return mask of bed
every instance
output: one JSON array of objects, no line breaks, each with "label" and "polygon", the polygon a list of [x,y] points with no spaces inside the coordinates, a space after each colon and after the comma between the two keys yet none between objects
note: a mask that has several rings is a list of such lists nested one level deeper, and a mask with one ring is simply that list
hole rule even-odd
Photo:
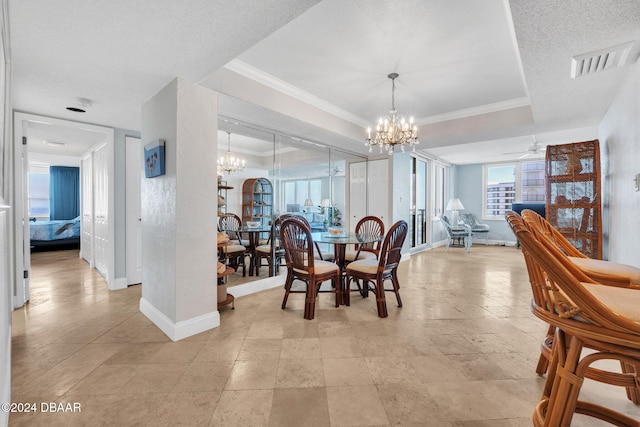
[{"label": "bed", "polygon": [[30,222],[30,243],[33,250],[46,250],[68,248],[79,248],[80,236],[80,216],[70,220],[41,221]]}]

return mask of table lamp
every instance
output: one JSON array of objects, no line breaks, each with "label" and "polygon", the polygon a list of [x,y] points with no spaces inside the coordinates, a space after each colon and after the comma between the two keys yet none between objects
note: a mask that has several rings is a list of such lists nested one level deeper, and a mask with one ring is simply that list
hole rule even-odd
[{"label": "table lamp", "polygon": [[453,198],[448,201],[447,207],[446,205],[446,210],[451,211],[452,211],[452,216],[451,221],[452,225],[458,225],[459,221],[458,210],[463,210],[464,208],[463,204],[461,202],[458,198]]}]

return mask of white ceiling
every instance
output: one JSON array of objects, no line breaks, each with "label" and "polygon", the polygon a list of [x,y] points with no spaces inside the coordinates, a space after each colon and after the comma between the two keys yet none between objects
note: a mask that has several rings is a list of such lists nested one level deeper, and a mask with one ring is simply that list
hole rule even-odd
[{"label": "white ceiling", "polygon": [[[525,152],[535,138],[542,145],[597,138],[597,126],[629,66],[575,79],[569,77],[572,56],[635,40],[627,64],[635,62],[640,51],[640,3],[636,0],[607,0],[572,2],[552,0],[452,0],[448,1],[400,0],[246,0],[240,3],[223,0],[151,0],[95,2],[76,0],[9,0],[14,108],[19,111],[139,131],[141,105],[176,76],[203,83],[222,66],[251,69],[256,79],[278,87],[363,129],[391,108],[391,83],[386,74],[397,71],[396,107],[401,114],[414,116],[420,125],[421,150],[456,164],[509,160]],[[230,102],[221,102],[221,114],[261,122],[286,133],[344,146],[367,153],[361,141],[351,135],[332,135],[330,131],[258,108]],[[93,101],[85,114],[70,113],[64,107],[77,106],[77,97]]]}]

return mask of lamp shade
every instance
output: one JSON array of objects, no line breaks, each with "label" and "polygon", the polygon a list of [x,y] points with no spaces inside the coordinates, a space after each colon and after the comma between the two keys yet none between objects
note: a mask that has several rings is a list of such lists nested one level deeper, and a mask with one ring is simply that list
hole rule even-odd
[{"label": "lamp shade", "polygon": [[322,199],[321,203],[321,207],[325,208],[330,207],[330,199]]},{"label": "lamp shade", "polygon": [[458,198],[454,198],[449,200],[447,206],[446,205],[446,210],[452,211],[463,210],[464,208],[463,204],[461,202]]},{"label": "lamp shade", "polygon": [[313,206],[313,203],[311,199],[309,198],[305,200],[304,205],[305,207],[309,207]]}]

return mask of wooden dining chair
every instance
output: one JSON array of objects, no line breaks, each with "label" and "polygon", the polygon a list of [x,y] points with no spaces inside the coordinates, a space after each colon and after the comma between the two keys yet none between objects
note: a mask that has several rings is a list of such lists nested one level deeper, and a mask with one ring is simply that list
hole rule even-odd
[{"label": "wooden dining chair", "polygon": [[[341,275],[339,267],[334,263],[316,259],[314,255],[314,243],[311,236],[311,230],[305,222],[296,217],[288,217],[281,223],[280,237],[284,250],[287,269],[287,275],[284,286],[285,293],[281,307],[284,311],[290,293],[305,293],[304,319],[314,319],[316,301],[322,282],[330,280],[331,284],[330,292],[335,292],[335,306],[338,307],[341,299]],[[303,282],[306,286],[301,290],[294,289],[293,285],[296,280]]]},{"label": "wooden dining chair", "polygon": [[[397,268],[401,259],[401,250],[408,231],[408,224],[402,220],[392,225],[387,234],[380,250],[378,259],[365,259],[353,261],[346,266],[346,282],[344,299],[347,306],[350,305],[351,282],[355,281],[360,289],[359,281],[362,281],[362,287],[375,292],[378,314],[382,318],[388,317],[385,292],[394,292],[399,307],[403,307],[399,291],[400,286],[397,275]],[[392,289],[387,289],[384,285],[385,281],[391,281]]]},{"label": "wooden dining chair", "polygon": [[[289,213],[283,213],[277,217],[272,221],[270,233],[269,237],[266,243],[258,246],[255,251],[256,261],[256,275],[259,275],[259,269],[263,266],[267,266],[271,269],[270,274],[274,275],[278,274],[281,262],[284,256],[284,252],[279,235],[282,221],[287,218],[293,215]],[[263,260],[267,261],[266,265],[261,264]]]},{"label": "wooden dining chair", "polygon": [[[315,258],[320,260],[327,261],[335,261],[335,255],[330,252],[322,252],[318,243],[319,242],[314,242],[315,248],[316,250],[314,254]],[[311,228],[310,224],[307,219],[303,215],[292,215],[301,221],[306,224],[309,229]]]},{"label": "wooden dining chair", "polygon": [[219,231],[224,231],[229,235],[231,240],[240,245],[247,247],[250,245],[250,240],[242,238],[241,228],[242,226],[242,221],[238,215],[234,214],[226,214],[220,217],[218,224]]},{"label": "wooden dining chair", "polygon": [[[377,259],[379,253],[381,241],[376,241],[376,242],[360,244],[355,246],[354,250],[345,251],[345,264],[356,260],[365,259]],[[356,233],[379,236],[384,236],[384,224],[382,220],[375,216],[366,216],[358,221],[355,230]]]},{"label": "wooden dining chair", "polygon": [[218,260],[231,267],[236,271],[238,271],[239,267],[242,267],[242,276],[246,278],[246,264],[245,259],[248,254],[247,248],[230,240],[227,244],[218,247]]},{"label": "wooden dining chair", "polygon": [[[550,363],[543,395],[534,412],[534,426],[570,426],[574,412],[597,418],[616,425],[638,426],[640,420],[635,420],[610,408],[578,399],[581,386],[585,378],[608,384],[625,387],[629,398],[637,389],[640,370],[640,311],[636,310],[640,302],[640,293],[634,289],[603,285],[588,277],[552,242],[547,239],[538,239],[518,214],[510,212],[505,217],[521,244],[533,293],[532,313],[553,327]],[[591,365],[601,360],[617,360],[623,368],[621,373],[601,370]],[[592,350],[583,354],[583,347]]]}]

